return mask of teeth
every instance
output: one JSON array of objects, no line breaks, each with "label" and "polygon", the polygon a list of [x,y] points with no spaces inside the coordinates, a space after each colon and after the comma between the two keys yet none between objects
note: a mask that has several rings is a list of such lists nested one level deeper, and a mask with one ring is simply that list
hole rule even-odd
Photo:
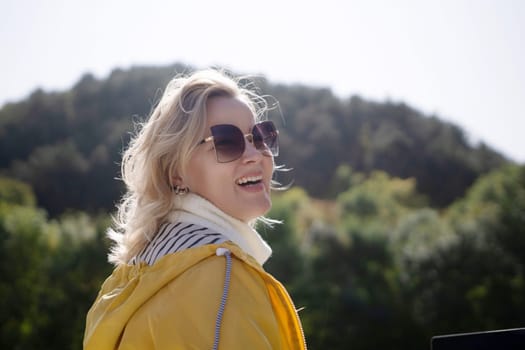
[{"label": "teeth", "polygon": [[241,185],[250,182],[255,182],[260,181],[262,180],[262,176],[251,176],[247,177],[243,177],[237,180],[237,184]]}]

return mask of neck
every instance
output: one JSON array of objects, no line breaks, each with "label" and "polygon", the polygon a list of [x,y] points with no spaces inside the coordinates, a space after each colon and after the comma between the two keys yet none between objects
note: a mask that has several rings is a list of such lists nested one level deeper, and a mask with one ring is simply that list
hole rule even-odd
[{"label": "neck", "polygon": [[218,231],[240,247],[244,251],[250,255],[262,266],[270,256],[272,251],[268,244],[263,240],[256,230],[247,223],[237,219],[227,214],[207,200],[202,197],[192,193],[178,197],[178,209],[171,213],[168,219],[172,222],[183,221],[202,225]]}]

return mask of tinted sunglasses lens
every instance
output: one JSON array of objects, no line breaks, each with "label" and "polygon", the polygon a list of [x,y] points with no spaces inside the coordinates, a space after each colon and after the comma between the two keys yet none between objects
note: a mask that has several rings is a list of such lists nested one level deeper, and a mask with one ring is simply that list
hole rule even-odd
[{"label": "tinted sunglasses lens", "polygon": [[265,121],[259,123],[255,125],[252,132],[253,136],[254,142],[255,147],[260,150],[264,150],[268,149],[273,156],[278,156],[279,151],[278,142],[278,133],[276,128],[272,121]]},{"label": "tinted sunglasses lens", "polygon": [[233,161],[241,157],[244,152],[245,146],[244,136],[238,128],[232,125],[217,125],[211,127],[211,132],[218,162],[223,163]]}]

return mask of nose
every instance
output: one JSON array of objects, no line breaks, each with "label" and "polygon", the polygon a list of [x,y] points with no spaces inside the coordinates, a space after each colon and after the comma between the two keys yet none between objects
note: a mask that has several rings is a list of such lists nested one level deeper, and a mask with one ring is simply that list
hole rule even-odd
[{"label": "nose", "polygon": [[253,135],[249,134],[245,136],[246,141],[245,142],[245,148],[244,152],[243,157],[244,162],[252,162],[259,161],[263,156],[263,155],[255,146],[253,140]]}]

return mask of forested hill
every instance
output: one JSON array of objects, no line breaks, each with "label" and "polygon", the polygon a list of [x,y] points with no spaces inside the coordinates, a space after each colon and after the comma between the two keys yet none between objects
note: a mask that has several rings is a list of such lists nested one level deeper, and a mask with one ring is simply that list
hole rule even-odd
[{"label": "forested hill", "polygon": [[[262,92],[273,96],[281,104],[269,114],[278,124],[281,131],[281,154],[276,162],[295,170],[282,181],[293,181],[315,197],[333,198],[349,185],[339,180],[337,169],[346,164],[355,171],[367,173],[378,168],[400,178],[414,177],[417,181],[417,190],[428,197],[430,204],[439,207],[446,206],[464,193],[477,177],[507,162],[505,158],[484,144],[470,145],[462,128],[432,116],[426,116],[404,104],[370,102],[356,96],[343,99],[336,97],[330,90],[294,85],[276,85],[260,77],[256,82]],[[100,80],[87,73],[69,91],[50,93],[38,90],[22,101],[5,105],[0,111],[0,174],[26,181],[33,187],[38,199],[38,203],[52,214],[58,214],[69,208],[92,211],[103,210],[111,211],[122,190],[122,185],[115,179],[119,174],[119,158],[133,128],[133,122],[147,116],[168,80],[177,73],[189,71],[186,65],[174,65],[163,67],[136,67],[129,70],[114,70],[107,79]]]}]

